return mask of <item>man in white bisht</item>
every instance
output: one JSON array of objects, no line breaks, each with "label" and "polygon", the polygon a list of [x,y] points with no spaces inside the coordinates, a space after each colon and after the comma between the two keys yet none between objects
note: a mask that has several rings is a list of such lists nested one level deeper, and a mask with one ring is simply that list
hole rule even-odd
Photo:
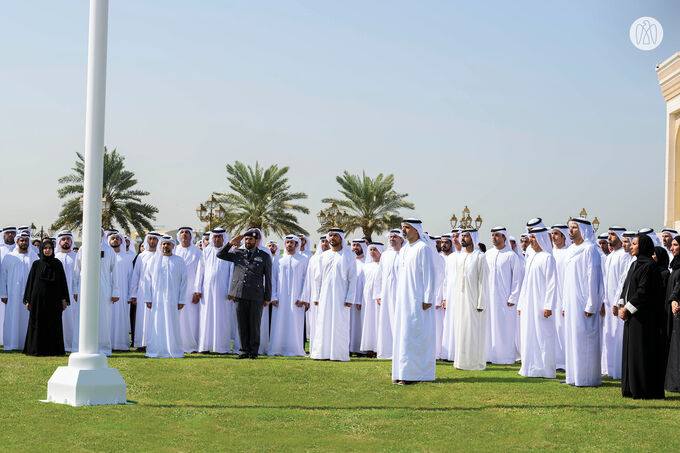
[{"label": "man in white bisht", "polygon": [[233,270],[233,263],[217,258],[217,254],[225,245],[228,240],[227,234],[223,228],[217,228],[211,231],[210,245],[203,249],[205,262],[202,296],[200,303],[199,338],[199,352],[214,352],[224,354],[230,352],[230,345],[233,334],[233,302],[227,299]]},{"label": "man in white bisht", "polygon": [[133,345],[140,350],[143,351],[147,343],[149,317],[150,311],[143,302],[137,303],[138,296],[143,296],[147,291],[146,286],[148,285],[147,276],[147,267],[152,258],[157,254],[160,254],[159,240],[161,236],[157,231],[150,231],[145,237],[143,243],[144,250],[138,256],[134,267],[132,279],[130,285],[130,295],[132,304],[136,306]]},{"label": "man in white bisht", "polygon": [[277,356],[305,356],[303,332],[305,315],[305,303],[302,299],[308,262],[308,258],[304,255],[297,253],[300,243],[299,237],[295,235],[287,235],[285,239],[285,252],[279,261],[277,293],[272,295],[272,308],[271,331],[268,355]]},{"label": "man in white bisht", "polygon": [[29,313],[24,303],[24,295],[27,278],[33,263],[39,257],[30,248],[30,234],[27,232],[16,235],[16,245],[13,251],[5,255],[0,266],[0,298],[5,308],[5,315],[3,325],[3,340],[4,350],[23,350],[26,337],[29,319]]},{"label": "man in white bisht", "polygon": [[632,261],[632,256],[625,252],[622,242],[625,227],[611,226],[608,233],[608,241],[611,252],[607,257],[605,263],[604,281],[605,299],[605,312],[603,324],[602,361],[602,374],[615,379],[621,379],[622,373],[623,338],[624,321],[618,318],[618,304],[620,296],[627,274],[629,265]]},{"label": "man in white bisht", "polygon": [[521,367],[519,371],[520,375],[529,377],[556,378],[556,364],[555,360],[556,346],[556,328],[553,320],[556,301],[556,265],[551,253],[551,238],[548,228],[532,228],[529,233],[530,239],[530,246],[534,252],[527,259],[524,281],[521,290],[518,307],[521,323]]},{"label": "man in white bisht", "polygon": [[65,274],[70,297],[70,303],[62,313],[62,322],[65,350],[70,352],[72,348],[76,308],[76,302],[73,290],[77,278],[74,274],[77,254],[72,251],[73,241],[73,237],[71,232],[67,230],[63,230],[58,232],[56,236],[57,244],[55,256],[62,264]]},{"label": "man in white bisht", "polygon": [[178,229],[177,238],[179,244],[175,247],[174,255],[183,259],[186,267],[187,278],[186,283],[186,291],[183,297],[184,308],[179,311],[179,328],[182,347],[185,353],[198,352],[199,332],[200,308],[199,304],[202,294],[204,263],[203,253],[194,243],[194,235],[192,227],[182,227]]},{"label": "man in white bisht", "polygon": [[442,341],[439,358],[445,361],[453,362],[455,355],[455,327],[453,303],[453,296],[455,289],[456,255],[461,252],[460,235],[461,229],[453,229],[451,232],[451,242],[452,246],[451,253],[446,256],[445,267],[445,272],[443,284],[443,296],[444,300],[442,304],[444,311],[444,316],[442,332]]},{"label": "man in white bisht", "polygon": [[517,304],[522,283],[523,272],[522,265],[511,247],[510,240],[505,227],[500,226],[491,229],[493,247],[485,255],[488,268],[488,281],[489,285],[488,296],[489,300],[487,334],[487,344],[486,361],[496,364],[514,364],[516,357],[515,338],[516,332]]},{"label": "man in white bisht", "polygon": [[400,263],[396,294],[393,335],[392,382],[402,385],[423,381],[434,381],[436,364],[436,325],[434,307],[437,295],[434,258],[438,256],[434,244],[430,242],[429,235],[423,232],[422,223],[419,219],[410,218],[402,221],[402,233],[407,240],[398,257]]},{"label": "man in white bisht", "polygon": [[[116,269],[116,262],[113,249],[109,245],[103,229],[102,228],[101,233],[100,253],[101,251],[100,272],[99,305],[99,336],[98,340],[99,352],[109,357],[112,353],[111,336],[111,316],[113,305],[119,302],[120,294]],[[74,315],[74,331],[72,348],[72,352],[78,352],[79,342],[80,303],[77,303]],[[74,289],[74,298],[80,293],[80,288],[82,265],[82,259],[84,248],[80,248],[76,257],[76,263],[74,267],[74,274],[78,276],[76,281],[77,285]]]},{"label": "man in white bisht", "polygon": [[317,281],[317,275],[320,271],[319,265],[319,261],[322,253],[330,249],[327,237],[323,235],[318,242],[315,253],[308,261],[302,298],[309,308],[308,309],[305,316],[307,338],[310,343],[309,350],[312,351],[312,344],[314,337],[318,310],[318,306],[312,303],[312,298],[316,291],[315,285]]},{"label": "man in white bisht", "polygon": [[455,281],[447,283],[454,285],[452,297],[454,314],[455,353],[454,358],[454,366],[459,369],[470,370],[482,370],[486,368],[486,331],[487,323],[486,316],[488,304],[488,268],[484,254],[478,248],[478,232],[474,229],[464,229],[461,234],[462,251],[455,256],[456,262]]},{"label": "man in white bisht", "polygon": [[377,300],[379,306],[378,313],[377,354],[378,359],[392,359],[393,337],[394,313],[397,294],[397,281],[399,266],[399,261],[398,257],[404,242],[404,240],[401,230],[395,229],[388,233],[389,248],[382,253],[379,265],[379,279],[380,281],[379,296]]},{"label": "man in white bisht", "polygon": [[161,253],[155,255],[147,267],[147,277],[146,294],[144,298],[145,304],[150,311],[149,329],[146,356],[154,358],[182,358],[184,354],[180,330],[179,313],[185,306],[187,278],[186,266],[184,260],[172,253],[175,246],[174,238],[165,234],[160,241]]},{"label": "man in white bisht", "polygon": [[363,352],[360,348],[364,316],[364,312],[362,309],[365,279],[364,274],[364,266],[367,255],[367,245],[363,239],[353,239],[351,246],[352,251],[356,256],[356,269],[357,273],[355,297],[354,303],[350,309],[350,354],[355,354],[359,355]]},{"label": "man in white bisht", "polygon": [[129,287],[131,283],[133,271],[132,257],[128,254],[124,244],[124,237],[116,231],[111,231],[108,236],[109,244],[113,250],[115,258],[120,300],[112,306],[111,319],[111,344],[113,350],[129,351],[130,347],[130,304]]},{"label": "man in white bisht", "polygon": [[556,349],[556,367],[560,370],[564,370],[566,366],[565,351],[565,325],[563,297],[564,281],[565,272],[569,254],[568,249],[572,242],[569,236],[569,227],[565,224],[556,224],[551,227],[551,236],[553,243],[552,254],[556,264],[556,303],[554,316],[553,316],[556,327],[557,336]]},{"label": "man in white bisht", "polygon": [[599,386],[601,382],[601,317],[599,313],[603,308],[604,290],[603,286],[600,256],[590,221],[580,218],[574,218],[569,223],[569,234],[573,243],[569,248],[564,280],[563,298],[565,317],[565,329],[566,383],[577,386]]},{"label": "man in white bisht", "polygon": [[360,350],[364,351],[368,357],[376,357],[377,345],[378,319],[378,307],[377,300],[380,295],[380,274],[379,264],[384,248],[383,244],[374,242],[369,245],[367,249],[368,256],[363,270],[364,274],[363,301],[362,305],[363,319]]},{"label": "man in white bisht", "polygon": [[310,357],[319,360],[349,361],[350,323],[350,308],[355,301],[356,283],[357,276],[355,255],[350,248],[344,246],[344,230],[337,228],[331,228],[327,234],[331,249],[321,254],[319,265],[319,272],[315,275],[316,281],[313,286],[315,292],[312,298],[314,304],[318,306],[317,319]]}]

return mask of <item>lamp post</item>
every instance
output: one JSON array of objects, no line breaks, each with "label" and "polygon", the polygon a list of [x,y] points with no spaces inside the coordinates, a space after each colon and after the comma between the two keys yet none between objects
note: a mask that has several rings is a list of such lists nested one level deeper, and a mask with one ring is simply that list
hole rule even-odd
[{"label": "lamp post", "polygon": [[317,218],[321,226],[321,230],[332,228],[344,228],[348,223],[350,216],[346,211],[340,211],[336,203],[332,203],[327,209],[319,211]]},{"label": "lamp post", "polygon": [[208,224],[208,229],[209,231],[213,229],[213,223],[217,220],[224,218],[226,211],[222,205],[218,202],[213,193],[209,199],[199,205],[196,209],[197,217],[203,222]]},{"label": "lamp post", "polygon": [[[34,223],[31,223],[30,227],[32,232],[32,236],[36,238],[42,239],[42,238],[46,237],[44,227],[42,224],[39,231],[36,230],[37,228]],[[48,228],[47,232],[47,236],[51,237],[54,233],[56,229],[55,225],[51,224]]]},{"label": "lamp post", "polygon": [[[111,227],[107,219],[106,223],[105,220],[108,216],[108,212],[110,209],[111,204],[109,200],[108,196],[104,195],[101,200],[102,219],[101,221],[104,228]],[[80,197],[79,200],[80,209],[84,214],[84,197]]]},{"label": "lamp post", "polygon": [[100,282],[102,198],[104,143],[106,73],[108,17],[108,0],[90,0],[87,89],[84,174],[82,283],[79,302],[80,306],[78,351],[69,356],[68,366],[58,368],[48,382],[47,401],[77,406],[85,405],[126,404],[126,384],[117,370],[108,367],[106,356],[99,352],[99,290]]},{"label": "lamp post", "polygon": [[470,214],[470,210],[466,204],[462,211],[462,215],[459,220],[454,213],[450,219],[450,223],[452,228],[470,229],[471,228],[479,229],[483,222],[483,218],[479,215],[473,220]]}]

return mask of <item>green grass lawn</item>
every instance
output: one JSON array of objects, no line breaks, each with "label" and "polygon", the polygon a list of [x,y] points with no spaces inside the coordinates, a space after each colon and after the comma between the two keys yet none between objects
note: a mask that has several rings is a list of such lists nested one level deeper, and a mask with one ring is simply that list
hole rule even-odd
[{"label": "green grass lawn", "polygon": [[38,402],[46,397],[46,383],[57,366],[68,364],[66,358],[37,358],[0,350],[0,447],[3,451],[50,450],[55,453],[72,450],[125,451],[270,450],[282,451],[309,450],[417,451],[474,450],[668,450],[680,448],[680,396],[669,393],[666,401],[642,401],[622,399],[618,382],[606,380],[600,388],[574,388],[554,380],[530,379],[517,376],[518,366],[491,366],[484,372],[466,372],[454,369],[451,364],[437,363],[437,382],[405,386],[391,385],[391,362],[372,359],[352,359],[350,363],[318,362],[303,358],[262,358],[256,361],[236,360],[232,356],[192,355],[182,359],[147,359],[138,353],[115,354],[108,363],[119,370],[128,384],[128,400],[137,404],[121,406],[74,407]]}]

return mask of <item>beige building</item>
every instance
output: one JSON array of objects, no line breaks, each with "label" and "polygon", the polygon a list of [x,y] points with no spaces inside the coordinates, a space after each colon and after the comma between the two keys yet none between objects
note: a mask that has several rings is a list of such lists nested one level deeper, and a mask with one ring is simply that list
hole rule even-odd
[{"label": "beige building", "polygon": [[666,181],[664,226],[680,229],[680,53],[679,51],[665,61],[657,65],[656,70],[666,104]]}]

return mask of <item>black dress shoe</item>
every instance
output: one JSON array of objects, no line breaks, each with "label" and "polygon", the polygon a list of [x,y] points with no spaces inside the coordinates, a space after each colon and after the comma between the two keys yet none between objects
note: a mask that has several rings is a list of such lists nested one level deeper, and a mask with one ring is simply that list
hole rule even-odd
[{"label": "black dress shoe", "polygon": [[258,357],[258,355],[256,354],[252,354],[248,357],[251,359],[257,359]]},{"label": "black dress shoe", "polygon": [[249,357],[247,354],[239,354],[237,357],[237,359],[245,359]]}]

